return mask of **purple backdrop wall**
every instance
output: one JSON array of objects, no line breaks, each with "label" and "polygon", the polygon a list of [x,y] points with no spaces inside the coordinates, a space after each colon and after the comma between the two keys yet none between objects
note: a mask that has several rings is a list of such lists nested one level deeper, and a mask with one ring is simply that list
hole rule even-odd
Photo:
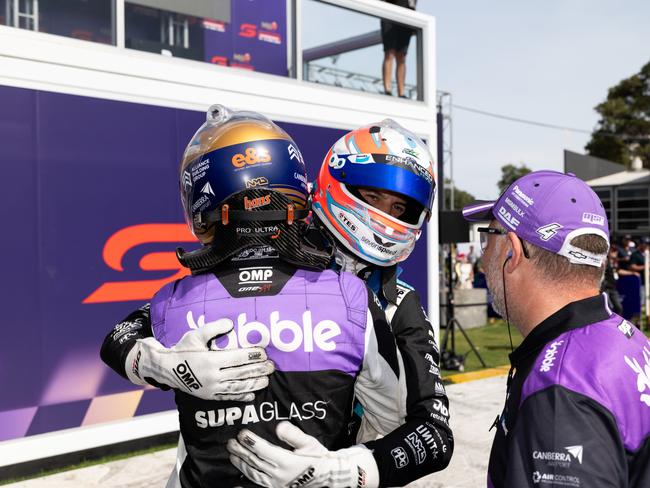
[{"label": "purple backdrop wall", "polygon": [[[175,408],[171,394],[153,389],[136,388],[107,369],[97,356],[103,338],[113,325],[146,299],[165,281],[179,272],[172,253],[180,241],[189,246],[177,190],[177,164],[187,141],[204,119],[204,113],[0,86],[0,163],[6,184],[1,195],[0,214],[6,230],[0,244],[0,254],[5,257],[1,298],[3,338],[0,351],[0,441]],[[280,123],[295,139],[306,159],[310,176],[315,176],[322,156],[343,131],[318,127]],[[426,245],[423,236],[402,277],[426,296]]]},{"label": "purple backdrop wall", "polygon": [[273,74],[287,76],[286,0],[231,0],[231,23],[204,21],[204,57],[205,61]]}]

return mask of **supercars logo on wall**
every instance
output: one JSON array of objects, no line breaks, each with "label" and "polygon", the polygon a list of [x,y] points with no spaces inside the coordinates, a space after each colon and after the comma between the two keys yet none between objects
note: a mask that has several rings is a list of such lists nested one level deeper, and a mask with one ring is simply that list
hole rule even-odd
[{"label": "supercars logo on wall", "polygon": [[238,35],[245,38],[253,38],[257,37],[257,25],[250,23],[241,23]]},{"label": "supercars logo on wall", "polygon": [[[165,252],[150,252],[140,258],[138,271],[153,272],[170,271],[169,275],[162,278],[143,280],[127,280],[107,281],[99,286],[81,301],[85,304],[148,300],[163,286],[167,283],[181,278],[189,274],[189,269],[182,267],[173,251]],[[104,263],[111,269],[120,273],[125,273],[123,262],[126,254],[141,245],[160,243],[172,243],[176,245],[183,243],[196,243],[196,239],[190,232],[185,224],[164,223],[166,224],[144,224],[127,227],[119,230],[109,237],[104,246],[102,256]]]}]

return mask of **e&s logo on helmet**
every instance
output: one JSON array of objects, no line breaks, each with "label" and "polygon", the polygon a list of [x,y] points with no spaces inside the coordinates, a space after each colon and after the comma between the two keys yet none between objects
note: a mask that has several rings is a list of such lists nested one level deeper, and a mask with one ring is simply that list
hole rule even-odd
[{"label": "e&s logo on helmet", "polygon": [[267,150],[263,148],[258,148],[250,147],[245,149],[244,154],[238,153],[232,156],[231,162],[234,167],[240,169],[250,165],[254,165],[262,163],[271,163],[271,156]]}]

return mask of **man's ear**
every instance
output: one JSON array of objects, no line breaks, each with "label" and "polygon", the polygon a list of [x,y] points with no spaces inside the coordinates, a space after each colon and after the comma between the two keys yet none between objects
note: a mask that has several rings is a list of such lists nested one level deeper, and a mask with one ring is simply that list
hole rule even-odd
[{"label": "man's ear", "polygon": [[514,232],[508,232],[507,237],[510,248],[508,251],[506,259],[504,262],[505,271],[510,273],[514,271],[520,263],[523,256],[523,251],[522,247],[521,242]]}]

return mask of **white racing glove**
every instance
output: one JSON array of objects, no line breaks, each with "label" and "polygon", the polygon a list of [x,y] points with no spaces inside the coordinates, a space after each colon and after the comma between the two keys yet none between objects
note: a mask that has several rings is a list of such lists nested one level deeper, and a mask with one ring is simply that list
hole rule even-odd
[{"label": "white racing glove", "polygon": [[206,400],[250,401],[254,399],[254,392],[267,387],[269,382],[268,376],[274,371],[274,363],[268,359],[265,350],[260,347],[255,347],[221,350],[210,350],[209,343],[216,337],[230,332],[235,325],[228,319],[222,319],[193,330],[186,332],[178,343],[169,349],[152,337],[137,340],[135,345],[127,355],[125,368],[127,376],[132,383],[143,385],[154,383],[167,386]]},{"label": "white racing glove", "polygon": [[268,488],[313,488],[318,487],[341,488],[353,487],[364,488],[377,488],[379,484],[379,474],[377,464],[371,451],[363,445],[359,445],[336,451],[329,451],[315,438],[306,434],[289,422],[283,421],[278,424],[276,431],[278,438],[295,448],[291,451],[274,445],[246,429],[240,431],[236,439],[229,439],[227,446],[232,464],[253,482]]}]

